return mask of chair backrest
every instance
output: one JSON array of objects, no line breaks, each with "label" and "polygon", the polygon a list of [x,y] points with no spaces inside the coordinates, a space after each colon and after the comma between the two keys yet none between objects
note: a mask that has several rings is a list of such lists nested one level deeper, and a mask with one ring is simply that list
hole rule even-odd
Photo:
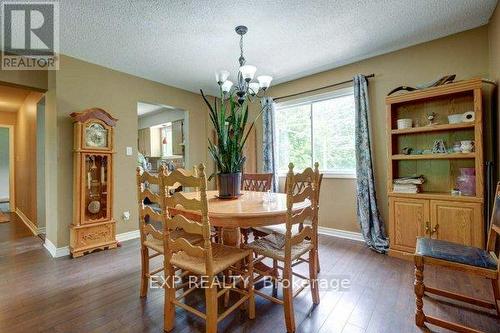
[{"label": "chair backrest", "polygon": [[[500,256],[500,251],[496,251],[497,249],[497,240],[500,235],[500,181],[497,185],[494,202],[491,218],[490,226],[488,235],[487,251],[496,256],[497,262]],[[500,263],[498,269],[500,272]]]},{"label": "chair backrest", "polygon": [[242,190],[252,191],[265,192],[270,191],[272,186],[273,180],[273,173],[256,174],[252,174],[246,173],[243,174],[241,187]]},{"label": "chair backrest", "polygon": [[[293,186],[293,193],[296,194],[303,190],[306,186],[311,186],[311,179],[310,179],[306,177],[303,180],[297,181],[296,180]],[[319,215],[320,194],[321,186],[323,178],[323,174],[321,172],[319,175],[319,179],[316,192],[316,215],[320,216]],[[288,176],[285,181],[285,192],[286,192],[288,181]],[[300,224],[299,229],[300,230],[302,230],[304,224]]]},{"label": "chair backrest", "polygon": [[[295,182],[294,186],[293,187],[293,194],[298,193],[306,186],[310,185],[311,183],[309,179],[304,179],[306,180]],[[323,178],[322,172],[319,176],[318,189],[316,192],[317,196],[317,203],[319,207],[319,199],[321,186]],[[285,193],[287,188],[288,178],[286,178],[285,183]]]},{"label": "chair backrest", "polygon": [[[318,195],[320,178],[319,169],[319,164],[315,162],[315,169],[307,168],[301,173],[294,174],[293,169],[294,165],[290,163],[286,181],[287,207],[286,233],[285,236],[285,257],[291,255],[291,247],[307,239],[311,239],[314,248],[316,248],[317,240],[318,216]],[[308,199],[311,203],[311,205],[299,212],[294,214],[293,209],[293,205]],[[292,235],[293,224],[304,225],[302,229],[297,233]],[[305,221],[311,221],[311,223],[304,226]]]},{"label": "chair backrest", "polygon": [[[160,189],[160,181],[158,176],[151,174],[139,167],[136,170],[137,192],[139,208],[139,226],[141,241],[142,243],[151,237],[158,240],[163,240],[163,236],[162,232],[164,221],[164,217],[162,213],[164,211],[163,202],[160,197],[159,193],[154,192],[153,188],[157,188]],[[160,224],[159,228],[154,226]]]},{"label": "chair backrest", "polygon": [[[205,258],[206,270],[206,274],[213,275],[213,263],[211,243],[210,223],[208,218],[207,181],[204,169],[204,164],[199,164],[196,176],[193,173],[183,169],[177,169],[169,173],[163,172],[160,175],[160,188],[164,191],[162,198],[164,202],[165,212],[165,220],[164,231],[165,237],[164,241],[165,255],[166,263],[170,260],[173,254],[182,251],[193,257],[200,257]],[[204,241],[202,246],[192,244],[184,237],[171,238],[171,230],[176,230],[181,229],[187,233],[201,235]],[[190,199],[185,196],[182,192],[177,192],[171,193],[170,188],[180,186],[184,188],[197,188],[199,192],[199,197]],[[172,217],[168,208],[180,208],[201,216],[200,222],[189,218],[190,214],[178,214]]]}]

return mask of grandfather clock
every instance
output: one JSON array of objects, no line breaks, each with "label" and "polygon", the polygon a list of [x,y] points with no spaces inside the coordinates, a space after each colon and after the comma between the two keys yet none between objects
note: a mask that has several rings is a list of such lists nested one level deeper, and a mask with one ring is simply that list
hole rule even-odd
[{"label": "grandfather clock", "polygon": [[70,227],[70,250],[73,257],[78,257],[98,249],[108,249],[118,246],[115,238],[116,232],[113,216],[113,131],[117,120],[104,110],[97,108],[93,108],[80,112],[70,114],[74,121],[74,183],[73,206],[73,221]]}]

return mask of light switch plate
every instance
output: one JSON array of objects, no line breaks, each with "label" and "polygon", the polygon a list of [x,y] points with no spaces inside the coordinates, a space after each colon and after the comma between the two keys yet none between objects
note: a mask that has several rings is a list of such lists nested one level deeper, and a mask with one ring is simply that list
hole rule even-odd
[{"label": "light switch plate", "polygon": [[128,156],[132,156],[133,152],[133,151],[132,147],[126,147],[126,155]]}]

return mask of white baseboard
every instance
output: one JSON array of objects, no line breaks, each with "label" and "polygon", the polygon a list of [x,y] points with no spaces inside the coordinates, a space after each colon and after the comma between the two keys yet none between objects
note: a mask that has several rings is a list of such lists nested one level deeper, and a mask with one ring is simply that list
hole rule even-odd
[{"label": "white baseboard", "polygon": [[337,229],[318,226],[318,233],[320,234],[327,235],[335,237],[347,239],[357,241],[364,242],[364,239],[361,233],[354,232]]},{"label": "white baseboard", "polygon": [[[51,255],[52,257],[57,258],[65,256],[68,256],[70,253],[69,246],[62,247],[58,248],[47,238],[45,238],[45,241],[44,246]],[[136,230],[132,231],[119,234],[116,235],[116,240],[120,242],[123,242],[129,240],[135,239],[140,237],[140,235],[139,230]]]},{"label": "white baseboard", "polygon": [[[363,236],[359,233],[337,229],[324,227],[318,227],[318,231],[320,234],[357,241],[364,242]],[[52,256],[52,257],[56,258],[66,256],[70,254],[69,247],[67,246],[58,248],[47,238],[45,238],[44,246]],[[115,235],[118,242],[122,242],[135,239],[140,237],[140,233],[139,230],[135,230]]]},{"label": "white baseboard", "polygon": [[66,256],[70,255],[69,246],[58,248],[47,238],[45,238],[44,246],[48,251],[50,253],[52,257],[57,258]]},{"label": "white baseboard", "polygon": [[116,239],[118,242],[122,242],[138,238],[140,238],[140,234],[139,230],[133,230],[135,231],[124,232],[126,233],[121,233],[116,235]]},{"label": "white baseboard", "polygon": [[33,235],[37,236],[39,234],[38,229],[38,228],[22,211],[17,208],[16,207],[15,212],[26,226],[28,227],[33,234]]}]

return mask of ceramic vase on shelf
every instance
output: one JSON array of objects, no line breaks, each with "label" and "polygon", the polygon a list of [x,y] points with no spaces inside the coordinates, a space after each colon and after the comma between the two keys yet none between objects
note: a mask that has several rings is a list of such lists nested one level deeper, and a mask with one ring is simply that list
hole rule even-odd
[{"label": "ceramic vase on shelf", "polygon": [[460,168],[460,174],[457,178],[457,187],[460,191],[462,195],[471,196],[475,196],[476,194],[476,183],[475,168]]}]

